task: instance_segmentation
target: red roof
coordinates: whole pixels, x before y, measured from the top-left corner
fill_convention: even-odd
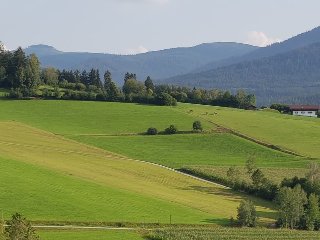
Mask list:
[[[317,105],[290,105],[290,110],[297,111],[317,111],[319,110],[319,106]]]

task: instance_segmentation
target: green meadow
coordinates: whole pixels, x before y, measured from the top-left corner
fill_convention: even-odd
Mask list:
[[[183,113],[175,112],[169,107],[154,106],[148,105],[121,103],[93,102],[79,101],[63,101],[35,100],[10,100],[6,101],[0,101],[0,107],[2,114],[0,114],[0,121],[11,120],[19,121],[34,127],[58,134],[108,134],[131,133],[145,133],[149,127],[156,127],[159,131],[163,131],[172,124],[176,124],[180,131],[188,131],[192,130],[192,124],[197,118],[193,116],[189,116]],[[206,131],[216,127],[209,123],[203,123]]]
[[[140,224],[144,217],[148,223],[168,223],[171,214],[173,223],[186,224],[212,224],[225,225],[229,223],[231,217],[236,217],[237,208],[242,199],[251,199],[256,206],[259,216],[259,223],[266,226],[272,224],[277,217],[273,203],[240,193],[186,176],[145,162],[158,163],[172,168],[193,167],[207,174],[224,175],[227,168],[232,165],[243,167],[249,155],[255,155],[257,166],[262,168],[277,181],[283,176],[290,177],[306,171],[307,164],[314,160],[304,157],[298,157],[280,152],[227,133],[160,135],[155,136],[139,135],[122,136],[121,134],[144,134],[149,127],[156,127],[160,132],[172,124],[177,125],[180,131],[190,131],[195,120],[200,120],[206,131],[217,129],[214,122],[260,140],[309,156],[316,157],[320,156],[316,147],[320,142],[319,138],[320,128],[318,119],[301,118],[263,111],[254,112],[200,105],[180,104],[176,107],[164,107],[135,104],[99,102],[27,100],[23,101],[2,100],[0,104],[0,161],[2,173],[0,177],[0,208],[5,210],[5,218],[9,219],[11,214],[18,211],[31,220],[60,222],[131,222]],[[40,234],[45,239],[77,239],[78,235],[87,236],[92,232],[40,230]],[[117,231],[94,231],[89,239],[118,238],[107,234],[118,234]],[[124,233],[123,239],[142,239],[134,232],[119,232],[119,240]],[[190,108],[194,112],[189,114]]]
[[[191,108],[193,111],[192,115],[196,117],[201,117],[205,121],[210,121],[232,129],[236,131],[259,140],[267,142],[304,155],[316,158],[320,158],[320,153],[319,149],[320,143],[320,119],[297,116],[293,116],[265,111],[250,111],[227,108],[201,105],[183,104],[179,104],[176,109],[176,110],[186,114]],[[213,115],[214,112],[218,113],[217,115]],[[209,114],[205,115],[207,111]]]
[[[229,134],[180,134],[176,135],[139,136],[68,136],[77,141],[81,142],[137,159],[148,161],[175,168],[179,168],[190,165],[201,165],[230,166],[235,165],[240,166],[244,166],[249,155],[255,156],[257,166],[262,167],[287,168],[305,168],[310,161],[309,159],[295,156],[276,151],[233,135]]]
[[[2,171],[7,172],[2,177],[1,208],[6,209],[6,214],[11,214],[16,211],[24,213],[30,220],[81,221],[95,221],[108,222],[113,221],[141,222],[144,216],[148,222],[155,222],[168,223],[170,214],[174,223],[207,223],[228,224],[230,216],[235,217],[237,207],[241,199],[248,198],[255,202],[262,224],[268,224],[277,217],[272,203],[211,184],[150,164],[132,160],[97,148],[75,142],[35,128],[13,121],[0,122],[0,153],[3,167]],[[6,215],[7,220],[10,215]]]
[[[37,233],[43,240],[75,240],[73,239],[82,240],[103,240],[107,239],[118,240],[126,240],[124,239],[133,240],[141,240],[146,239],[141,236],[137,233],[133,231],[115,230],[38,230]]]

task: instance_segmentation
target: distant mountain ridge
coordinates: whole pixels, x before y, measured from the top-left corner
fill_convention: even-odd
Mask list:
[[[320,42],[314,44],[267,58],[263,58],[256,60],[246,61],[229,66],[202,72],[175,77],[174,81],[166,80],[162,83],[178,84],[206,88],[216,88],[234,91],[238,89],[244,89],[248,92],[256,94],[260,105],[269,103],[269,100],[275,101],[278,99],[286,99],[290,104],[290,98],[294,99],[298,97],[303,98],[303,96],[315,95],[320,92]]]
[[[225,42],[227,43],[205,43],[193,47],[175,48],[158,51],[154,51],[142,54],[132,55],[122,55],[94,53],[61,52],[50,46],[42,45],[37,45],[31,46],[25,49],[26,54],[36,53],[41,63],[42,67],[51,66],[61,69],[76,70],[89,70],[92,68],[98,68],[102,74],[107,70],[111,71],[114,80],[119,86],[123,84],[123,79],[124,75],[127,71],[132,72],[137,74],[138,79],[144,81],[148,75],[153,79],[157,79],[166,78],[181,74],[187,73],[212,61],[219,60],[233,56],[245,54],[258,48],[247,44],[233,43]]]
[[[304,47],[311,44],[315,43],[320,42],[320,26],[314,29],[300,34],[291,38],[280,43],[275,43],[266,47],[259,48],[246,54],[239,56],[235,56],[219,61],[214,61],[192,71],[193,73],[200,72],[230,65],[245,61],[248,61],[265,57],[270,57],[275,55],[281,53],[285,52]]]

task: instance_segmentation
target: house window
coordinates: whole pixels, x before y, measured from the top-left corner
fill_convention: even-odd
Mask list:
[[[308,114],[313,114],[313,112],[308,112]]]
[[[301,114],[305,114],[304,110],[302,113],[301,111]]]

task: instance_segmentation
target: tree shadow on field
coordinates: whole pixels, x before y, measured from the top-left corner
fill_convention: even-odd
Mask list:
[[[230,189],[221,188],[213,187],[191,186],[189,188],[185,188],[182,190],[188,190],[197,191],[208,194],[218,196],[220,196],[229,201],[239,204],[241,200],[245,199],[253,201],[253,202],[256,207],[260,207],[258,211],[257,211],[259,218],[277,219],[276,206],[272,202],[250,195]],[[266,208],[266,212],[262,210]],[[274,211],[269,211],[272,210]]]
[[[226,226],[230,224],[230,219],[226,218],[220,218],[216,219],[205,219],[200,222],[214,224],[222,226]]]

